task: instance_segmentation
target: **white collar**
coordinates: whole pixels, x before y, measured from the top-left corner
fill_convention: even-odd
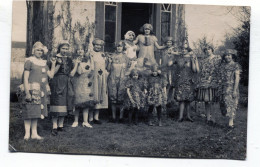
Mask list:
[[[42,59],[37,59],[35,56],[31,56],[31,57],[25,59],[25,63],[26,61],[30,61],[36,65],[41,66],[46,66],[47,61]]]

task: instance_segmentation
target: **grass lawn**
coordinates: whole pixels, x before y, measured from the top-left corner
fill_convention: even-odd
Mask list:
[[[54,137],[50,133],[52,126],[51,120],[48,118],[44,120],[39,120],[38,129],[39,134],[45,138],[41,141],[32,140],[26,141],[23,140],[24,130],[23,120],[17,103],[11,103],[10,108],[10,129],[9,138],[10,150],[16,149],[16,151],[27,152],[56,153],[81,154],[109,155],[126,156],[165,157],[188,158],[207,158],[242,159],[246,158],[247,115],[247,107],[241,107],[237,112],[235,123],[236,128],[231,130],[224,127],[228,120],[220,114],[220,110],[216,115],[217,127],[207,125],[205,121],[206,118],[195,112],[191,112],[195,122],[185,122],[179,123],[173,118],[167,118],[164,113],[162,127],[156,126],[150,127],[142,121],[139,125],[128,126],[127,124],[109,123],[107,116],[101,115],[102,125],[95,125],[92,129],[80,127],[72,128],[70,127],[73,121],[72,117],[68,117],[65,121],[66,132],[61,132],[58,136]],[[153,118],[156,122],[156,117]]]

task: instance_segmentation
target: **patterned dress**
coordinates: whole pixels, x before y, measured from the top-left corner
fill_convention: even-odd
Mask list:
[[[215,102],[219,101],[219,88],[220,80],[219,69],[221,62],[221,56],[217,55],[216,55],[211,59],[205,58],[199,62],[200,68],[200,74],[197,86],[197,100],[200,101],[205,102],[209,102],[213,101]]]
[[[144,59],[146,59],[146,65],[152,65],[157,64],[154,53],[155,49],[155,42],[157,42],[158,41],[156,37],[157,36],[151,35],[146,36],[144,35],[138,35],[137,37],[139,48],[140,48],[138,56],[138,66],[142,67],[143,65]]]
[[[131,96],[132,96],[134,102],[136,103],[132,104],[128,96],[127,97],[124,104],[125,108],[129,110],[130,109],[134,109],[139,107],[144,109],[146,101],[145,97],[144,90],[146,87],[144,79],[142,78],[137,79],[129,78],[126,82],[125,88],[129,88]]]
[[[50,115],[54,117],[62,116],[66,116],[67,114],[67,110],[71,110],[72,108],[69,97],[73,96],[73,91],[71,83],[71,79],[69,75],[72,70],[73,66],[72,59],[69,57],[59,55],[58,53],[57,58],[62,60],[62,62],[59,69],[50,82],[51,93],[50,102]]]
[[[108,98],[107,83],[107,79],[108,73],[106,68],[107,64],[107,59],[104,54],[103,52],[90,51],[89,56],[90,56],[92,61],[93,61],[94,67],[94,91],[95,95],[94,95],[97,101],[97,103],[94,108],[97,109],[104,109],[108,108]]]
[[[90,108],[95,106],[97,101],[96,100],[95,94],[94,91],[94,66],[93,61],[90,60],[92,59],[87,60],[86,58],[83,58],[81,62],[79,64],[77,71],[78,76],[74,78],[73,86],[75,94],[75,107],[78,108],[86,108],[86,107]]]
[[[226,116],[231,117],[229,118],[234,118],[236,114],[236,111],[238,107],[239,93],[239,88],[237,88],[236,97],[233,97],[234,88],[235,80],[236,79],[235,76],[240,74],[241,70],[240,64],[233,62],[228,64],[226,63],[224,63],[222,64],[220,69],[222,85],[221,94],[221,108],[226,111]]]
[[[148,92],[147,101],[148,105],[157,107],[162,105],[166,105],[167,101],[167,98],[163,90],[163,88],[167,86],[167,81],[163,76],[159,75],[155,76],[151,75],[147,78],[147,86]]]
[[[194,74],[195,74],[192,70],[191,66],[192,66],[191,58],[189,55],[185,55],[178,59],[177,64],[177,75],[176,84],[175,99],[178,101],[188,101],[190,102],[194,100],[194,86],[195,80],[194,82],[195,77]]]
[[[108,91],[109,98],[112,103],[119,103],[117,104],[123,103],[126,95],[125,83],[126,75],[125,77],[126,69],[128,61],[127,56],[122,53],[118,54],[114,53],[112,56],[112,62],[110,65],[110,69],[107,70],[110,72],[110,73],[108,77]]]
[[[28,81],[29,85],[29,91],[31,95],[31,101],[29,102],[25,100],[25,93],[24,91],[23,97],[24,97],[22,102],[23,106],[23,118],[26,119],[31,119],[40,118],[42,113],[46,118],[48,115],[47,105],[49,92],[50,90],[48,82],[48,77],[47,72],[49,69],[47,65],[46,60],[38,59],[35,57],[30,57],[25,60],[24,70],[30,72],[29,75]]]

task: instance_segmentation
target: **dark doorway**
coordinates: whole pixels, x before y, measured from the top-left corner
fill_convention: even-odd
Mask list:
[[[124,35],[127,31],[131,30],[135,32],[136,35],[140,34],[140,28],[143,24],[148,23],[149,23],[151,17],[152,9],[152,4],[146,3],[122,3],[122,18],[121,35],[121,39],[124,39]]]

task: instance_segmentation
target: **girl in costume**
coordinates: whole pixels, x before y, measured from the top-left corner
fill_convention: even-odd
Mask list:
[[[107,109],[108,107],[108,96],[107,85],[107,81],[108,71],[107,73],[108,58],[107,58],[102,50],[102,48],[104,45],[104,41],[100,39],[96,38],[95,38],[92,43],[94,48],[93,47],[93,51],[90,51],[89,54],[90,58],[93,62],[94,66],[94,92],[94,96],[96,101],[96,105],[95,105],[93,110],[89,112],[89,121],[92,125],[92,123],[98,124],[102,124],[102,123],[99,119],[99,113],[100,109]]]
[[[137,69],[133,69],[130,74],[125,86],[126,86],[127,96],[126,100],[124,104],[125,107],[128,111],[129,120],[129,124],[133,123],[132,122],[132,117],[134,113],[135,120],[134,122],[137,126],[138,122],[138,115],[142,108],[144,108],[145,104],[145,93],[147,92],[144,79],[141,75],[139,71]]]
[[[89,109],[93,109],[96,103],[96,100],[94,96],[94,82],[93,84],[94,78],[94,66],[93,62],[89,56],[85,54],[86,47],[83,45],[78,45],[76,51],[77,57],[80,61],[80,62],[77,69],[77,76],[74,77],[74,82],[73,86],[75,94],[75,98],[74,103],[75,104],[74,121],[72,125],[72,127],[77,127],[78,125],[79,112],[82,111],[83,113],[83,121],[82,126],[85,127],[92,128],[92,127],[88,122],[88,117]]]
[[[125,50],[126,55],[129,60],[129,67],[126,73],[127,73],[126,75],[130,74],[131,70],[136,68],[137,66],[137,57],[136,53],[138,50],[139,49],[137,45],[134,44],[135,34],[133,31],[128,31],[124,36],[125,40],[124,40],[126,51]]]
[[[39,140],[44,139],[38,135],[37,126],[38,118],[43,118],[48,115],[47,106],[47,96],[49,91],[48,77],[52,78],[54,74],[56,60],[51,60],[51,72],[47,65],[47,61],[42,59],[42,56],[48,52],[47,47],[40,42],[36,42],[33,46],[32,51],[32,56],[25,60],[24,68],[23,83],[22,87],[24,93],[23,104],[24,107],[23,114],[25,130],[25,134],[24,139],[26,140],[30,139],[35,139]],[[33,133],[30,133],[30,129],[31,131]]]
[[[141,32],[145,33],[144,34],[138,35],[135,41],[134,40],[134,44],[138,44],[139,50],[137,64],[139,67],[143,67],[143,65],[150,66],[150,67],[156,64],[157,64],[154,53],[155,49],[155,47],[158,49],[164,49],[165,47],[166,46],[161,46],[158,44],[158,40],[154,34],[153,36],[153,27],[151,24],[145,23],[141,28]]]
[[[159,70],[157,65],[153,65],[151,70],[152,74],[151,75],[147,77],[147,89],[148,93],[147,95],[148,111],[148,124],[149,126],[153,126],[152,119],[152,113],[154,109],[155,107],[157,111],[158,123],[159,126],[162,126],[161,117],[162,113],[162,106],[166,105],[167,100],[166,93],[167,80],[165,79],[161,73],[161,71]]]
[[[123,111],[124,111],[123,107],[123,103],[125,99],[126,94],[125,84],[126,74],[128,63],[128,59],[124,53],[125,48],[125,44],[122,40],[120,42],[116,44],[116,52],[112,54],[111,58],[109,60],[108,66],[107,68],[110,73],[108,79],[108,93],[110,101],[112,105],[112,122],[115,122],[116,118],[116,108],[119,107],[120,109],[120,115],[119,122],[123,122]]]
[[[50,115],[52,116],[52,120],[53,126],[51,134],[55,137],[58,133],[58,131],[64,131],[64,125],[63,127],[64,119],[64,118],[67,114],[68,109],[72,107],[70,103],[70,97],[73,92],[68,93],[70,92],[68,91],[72,91],[71,80],[71,79],[75,74],[78,67],[79,59],[74,59],[76,60],[72,61],[72,57],[68,56],[70,44],[66,41],[63,41],[59,43],[58,47],[57,54],[55,58],[57,62],[55,69],[55,74],[53,78],[50,82],[51,91],[50,102]]]

